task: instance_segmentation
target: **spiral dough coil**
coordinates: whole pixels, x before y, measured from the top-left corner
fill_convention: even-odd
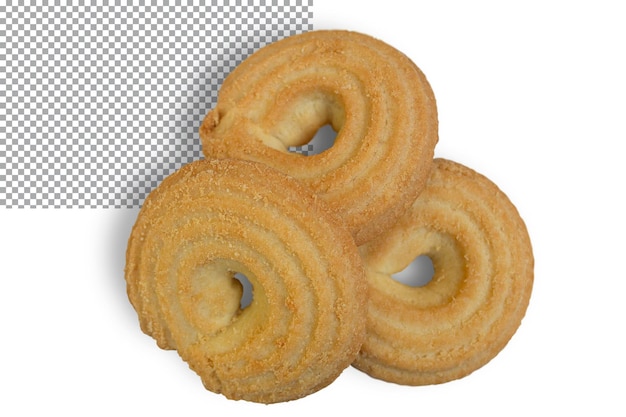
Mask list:
[[[129,297],[139,316],[142,329],[157,340],[158,345],[165,349],[175,349],[194,371],[198,373],[207,389],[224,394],[228,398],[270,403],[295,399],[316,391],[333,381],[354,359],[364,338],[366,285],[362,264],[354,241],[346,229],[312,192],[295,180],[258,163],[229,160],[205,160],[191,163],[168,177],[147,198],[131,234],[127,251],[126,279]],[[234,278],[235,273],[244,274],[253,285],[253,301],[244,309],[240,308],[241,286]]]
[[[504,193],[487,178],[460,164],[437,158],[426,188],[399,222],[380,237],[360,247],[370,288],[366,339],[354,366],[377,378],[406,385],[421,385],[441,383],[463,377],[487,363],[503,348],[518,328],[528,306],[533,280],[533,258],[531,245],[526,228],[516,209]],[[431,281],[423,287],[410,287],[392,279],[391,275],[401,271],[421,254],[431,257],[435,271]]]
[[[364,243],[392,225],[412,202],[425,185],[438,136],[437,112],[434,94],[424,75],[408,57],[386,43],[360,33],[336,30],[322,30],[291,36],[260,49],[237,66],[225,80],[220,90],[216,107],[207,114],[199,130],[205,157],[228,157],[258,161],[301,180],[313,189],[344,221],[358,244]],[[319,128],[329,123],[337,133],[333,146],[319,154],[307,156],[288,152],[288,147],[306,144]]]

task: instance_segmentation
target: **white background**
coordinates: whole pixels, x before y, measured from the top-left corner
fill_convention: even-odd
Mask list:
[[[536,256],[535,287],[526,319],[507,347],[489,364],[464,379],[439,386],[405,387],[377,381],[349,367],[330,387],[298,401],[270,406],[228,400],[205,390],[199,380],[173,352],[162,351],[139,330],[135,313],[126,298],[123,274],[125,244],[138,210],[0,210],[0,415],[62,414],[67,415],[218,415],[322,415],[332,412],[434,415],[566,415],[572,412],[605,416],[626,414],[624,402],[626,291],[624,198],[626,117],[626,27],[620,2],[527,1],[523,2],[451,1],[414,2],[411,9],[399,1],[370,2],[314,0],[314,29],[344,28],[361,31],[383,39],[411,57],[428,77],[438,100],[441,137],[435,154],[461,162],[490,177],[511,197],[528,225]]]

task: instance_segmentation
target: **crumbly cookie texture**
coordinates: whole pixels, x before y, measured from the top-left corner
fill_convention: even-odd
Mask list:
[[[533,282],[533,257],[531,244],[526,227],[516,208],[502,191],[486,177],[458,163],[442,159],[436,159],[426,188],[396,225],[374,240],[360,247],[370,288],[367,337],[354,366],[374,377],[399,384],[418,385],[442,383],[465,376],[482,366],[498,354],[517,330],[528,306]],[[435,271],[432,280],[423,287],[410,287],[393,280],[391,275],[402,270],[420,254],[431,257]]]
[[[365,243],[392,225],[423,189],[430,169],[438,136],[437,109],[433,92],[423,73],[408,57],[386,43],[361,33],[337,30],[320,30],[292,36],[262,48],[238,65],[225,80],[219,92],[217,106],[206,115],[199,132],[205,157],[229,157],[253,160],[269,165],[302,181],[315,190],[331,209],[340,215],[359,244]],[[306,144],[319,128],[329,123],[337,133],[333,146],[318,155],[305,156],[288,152],[288,147]]]
[[[180,355],[201,378],[206,388],[230,398],[266,403],[293,400],[317,391],[334,380],[355,358],[365,336],[366,282],[358,249],[347,229],[314,193],[298,181],[259,163],[234,160],[202,160],[186,165],[166,179],[148,196],[131,233],[127,253],[126,276],[129,297],[138,314],[142,329],[166,349],[176,349]],[[240,309],[241,286],[234,276],[237,272],[245,275],[253,285],[253,300],[247,308]]]
[[[494,358],[515,334],[525,314],[532,290],[534,259],[527,229],[515,206],[491,180],[469,168],[451,160],[433,159],[438,137],[436,100],[426,77],[409,57],[387,44],[363,33],[323,29],[292,36],[262,48],[238,65],[224,81],[215,107],[204,117],[199,132],[205,160],[189,163],[168,177],[146,198],[128,241],[125,275],[129,299],[137,312],[141,329],[163,349],[175,349],[209,390],[230,398],[272,404],[304,397],[328,385],[350,364],[375,378],[406,385],[438,384],[466,376]],[[422,254],[433,260],[433,280],[421,287],[410,287],[391,278]],[[326,124],[338,133],[332,146],[311,156],[289,152],[289,147],[305,145]],[[253,287],[252,303],[242,308],[242,274]]]

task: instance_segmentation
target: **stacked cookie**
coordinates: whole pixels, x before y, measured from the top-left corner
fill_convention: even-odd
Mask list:
[[[493,358],[516,332],[528,304],[533,278],[533,256],[526,228],[512,203],[491,181],[459,163],[433,158],[438,137],[436,102],[425,76],[408,57],[385,43],[364,34],[345,31],[314,31],[284,39],[257,51],[235,69],[224,82],[216,104],[199,127],[205,159],[188,164],[164,180],[146,199],[129,239],[125,274],[129,298],[138,314],[141,327],[162,349],[176,349],[209,389],[231,398],[267,403],[294,400],[327,386],[350,364],[376,378],[409,385],[441,383],[467,375]],[[436,272],[431,282],[422,287],[409,287],[391,278],[422,254],[431,257]],[[319,128],[329,123],[338,134],[331,149],[307,157],[287,150],[308,142]],[[242,286],[234,275],[243,274],[254,287],[251,305],[241,307]]]

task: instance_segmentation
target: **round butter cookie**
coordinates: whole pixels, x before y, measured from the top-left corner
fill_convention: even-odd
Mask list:
[[[125,275],[130,301],[137,311],[143,331],[154,337],[162,348],[176,349],[180,355],[201,378],[206,388],[229,398],[269,403],[293,400],[314,392],[329,384],[355,359],[365,334],[366,282],[358,250],[349,232],[312,192],[300,182],[259,163],[234,160],[203,160],[188,164],[164,180],[145,200],[129,238]],[[253,297],[249,306],[241,309],[242,288],[235,274],[243,274],[253,286]]]
[[[396,225],[374,240],[360,247],[366,270],[370,291],[366,340],[353,366],[376,378],[405,385],[438,384],[463,377],[484,365],[499,353],[517,330],[528,306],[533,282],[533,256],[528,232],[517,210],[504,193],[487,178],[460,164],[442,159],[436,159],[426,188]],[[430,257],[434,267],[433,279],[422,287],[412,287],[396,281],[391,276],[403,270],[416,258],[423,255]]]
[[[295,35],[263,47],[245,60],[228,75],[219,92],[217,104],[205,117],[199,131],[205,157],[228,157],[261,162],[302,181],[315,190],[334,212],[340,215],[359,245],[364,243],[392,225],[409,206],[425,185],[438,137],[437,109],[433,92],[423,73],[407,56],[386,43],[361,33],[338,30],[322,30]],[[333,145],[323,152],[308,156],[288,151],[289,147],[307,144],[324,125],[331,125],[337,134]]]

